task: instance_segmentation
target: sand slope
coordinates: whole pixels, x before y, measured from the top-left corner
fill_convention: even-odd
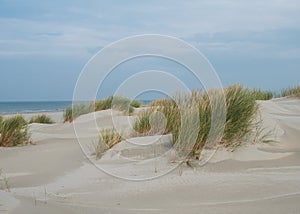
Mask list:
[[[220,148],[207,164],[194,170],[185,166],[175,168],[165,175],[155,179],[144,181],[130,181],[112,176],[100,170],[91,163],[82,151],[77,141],[78,135],[83,145],[83,149],[96,165],[119,175],[143,178],[138,176],[153,176],[160,175],[175,164],[170,161],[169,156],[162,156],[169,147],[169,135],[162,138],[149,137],[133,139],[131,143],[122,142],[104,155],[102,159],[98,160],[93,159],[92,151],[87,148],[97,137],[98,130],[111,127],[115,123],[121,129],[131,131],[130,124],[135,117],[126,118],[120,113],[109,110],[79,117],[75,122],[77,127],[75,133],[73,125],[60,123],[52,125],[32,124],[30,128],[35,145],[15,148],[0,148],[0,166],[9,178],[10,192],[0,190],[0,213],[57,213],[296,213],[300,212],[300,100],[282,98],[260,102],[263,124],[267,129],[272,130],[278,142],[266,144],[247,144],[233,153]],[[138,144],[153,142],[160,142],[158,151],[155,144],[145,147]],[[157,162],[153,155],[161,158]],[[109,116],[114,114],[114,122]],[[98,127],[95,127],[95,117]]]

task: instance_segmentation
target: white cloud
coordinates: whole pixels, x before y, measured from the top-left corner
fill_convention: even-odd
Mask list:
[[[41,15],[41,20],[29,18],[0,18],[1,33],[0,40],[1,55],[26,54],[83,55],[90,54],[88,50],[107,45],[111,42],[132,35],[148,33],[160,33],[182,38],[191,42],[201,43],[201,40],[194,40],[196,35],[205,35],[208,39],[210,35],[221,34],[230,32],[232,36],[241,32],[267,32],[271,30],[291,28],[299,29],[300,15],[300,5],[297,0],[256,0],[252,1],[218,0],[205,0],[199,1],[191,0],[189,1],[161,1],[151,2],[111,3],[96,2],[92,4],[74,5],[70,6],[66,5],[61,7],[65,10],[57,9]],[[252,52],[260,50],[265,45],[250,41],[221,41],[211,40],[201,47],[211,51],[232,51],[240,49]]]

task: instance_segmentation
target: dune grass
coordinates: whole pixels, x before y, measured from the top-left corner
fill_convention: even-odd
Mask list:
[[[112,109],[121,111],[127,114],[131,114],[134,110],[132,106],[131,105],[131,100],[128,98],[120,96],[115,96],[112,101],[111,106]]]
[[[112,96],[108,97],[108,98],[97,101],[95,101],[94,105],[94,109],[95,111],[99,111],[103,110],[110,109],[112,104],[113,98],[113,96]]]
[[[296,97],[300,98],[300,85],[297,86],[293,87],[290,87],[282,90],[281,95],[283,97]]]
[[[258,109],[256,102],[256,96],[251,90],[246,89],[239,85],[233,85],[223,90],[211,90],[207,92],[195,91],[190,95],[176,96],[173,99],[169,98],[158,100],[150,104],[150,109],[140,113],[134,125],[134,129],[142,135],[153,134],[150,132],[151,128],[150,117],[153,112],[158,111],[162,112],[167,122],[163,134],[172,133],[174,146],[176,144],[177,150],[189,150],[189,156],[199,158],[202,149],[209,137],[209,141],[214,141],[227,147],[233,147],[239,145],[247,134],[252,131],[255,124],[254,120]],[[227,109],[226,119],[225,124],[215,124],[211,130],[212,122],[212,112],[218,113],[218,108],[222,108],[222,96],[225,96]],[[219,137],[221,129],[225,129],[223,135]],[[189,124],[188,127],[183,127],[182,124]],[[192,142],[196,135],[197,139],[196,142]],[[195,119],[199,116],[199,120]],[[213,116],[218,118],[218,115]]]
[[[76,118],[84,114],[86,114],[92,112],[93,108],[91,104],[81,103],[83,104],[73,104],[73,105],[68,107],[65,111],[63,117],[64,115],[64,122],[71,122]]]
[[[20,115],[18,115],[5,119],[0,119],[2,120],[0,124],[0,146],[4,147],[8,147],[20,145],[29,143],[30,142],[27,129],[27,123],[24,118]]]
[[[99,141],[98,142],[95,146],[95,149],[96,159],[98,159],[102,156],[104,152],[115,145],[123,140],[121,135],[116,131],[113,129],[109,129],[105,130],[102,130],[100,133]]]
[[[138,132],[141,135],[150,135],[150,133],[149,133],[151,129],[150,120],[150,116],[154,110],[150,109],[152,110],[143,111],[140,113],[139,114],[137,120],[134,124],[134,130]]]
[[[50,117],[45,114],[40,114],[36,115],[32,117],[31,118],[29,122],[30,123],[34,123],[49,124],[53,124],[54,122]]]
[[[251,132],[254,127],[257,114],[258,110],[258,106],[256,102],[257,98],[255,94],[239,85],[233,85],[235,86],[228,87],[225,91],[226,100],[227,108],[226,123],[223,137],[221,142],[227,146],[230,146],[240,144],[242,141],[244,136]]]
[[[94,109],[95,111],[99,111],[108,109],[112,109],[110,108],[117,110],[122,111],[125,113],[132,113],[134,109],[133,108],[133,107],[137,108],[141,106],[141,104],[139,101],[135,100],[131,101],[129,98],[121,96],[109,96],[111,97],[97,101],[95,101],[94,105]]]
[[[76,118],[84,114],[86,114],[92,112],[105,110],[110,109],[121,111],[126,114],[130,114],[134,111],[134,107],[136,108],[141,106],[140,102],[136,100],[131,101],[130,99],[122,96],[111,96],[107,98],[89,103],[81,104],[74,104],[73,106],[69,106],[64,113],[64,122],[71,122]]]
[[[133,100],[130,104],[132,107],[137,108],[141,107],[141,102],[137,100]]]
[[[254,96],[256,100],[269,100],[273,98],[274,97],[274,93],[270,91],[266,91],[259,89],[254,89],[250,90],[253,95]]]

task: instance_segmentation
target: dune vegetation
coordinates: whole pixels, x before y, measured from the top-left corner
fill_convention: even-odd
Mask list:
[[[290,87],[282,90],[281,95],[283,97],[296,97],[300,98],[300,85],[297,86],[293,87]]]
[[[20,145],[30,143],[30,141],[27,129],[27,123],[24,118],[20,115],[17,115],[12,117],[4,119],[5,118],[0,117],[0,146],[3,147],[8,147]]]
[[[107,129],[109,130],[103,130],[101,131],[99,141],[96,143],[95,148],[96,158],[99,159],[106,150],[112,147],[123,140],[121,135],[116,131],[112,129]]]
[[[266,91],[259,89],[252,89],[251,92],[257,101],[258,100],[268,100],[272,99],[275,95],[274,92],[270,91]]]
[[[234,147],[240,145],[249,134],[251,134],[257,125],[256,118],[258,107],[256,100],[267,100],[272,99],[275,95],[273,92],[256,89],[247,89],[240,85],[236,84],[228,87],[222,90],[198,91],[193,91],[190,95],[184,94],[177,94],[172,98],[159,99],[151,102],[146,110],[139,112],[133,127],[136,133],[131,136],[143,136],[159,134],[172,134],[174,144],[178,150],[190,150],[190,156],[198,158],[202,150],[208,139],[226,147]],[[67,108],[64,114],[64,122],[71,122],[81,115],[96,111],[111,109],[122,111],[126,114],[130,114],[137,108],[141,107],[141,102],[120,96],[110,96],[109,98],[87,103],[75,104]],[[0,146],[14,146],[30,142],[27,129],[27,123],[23,117],[19,115],[5,119],[0,114]],[[121,136],[114,130],[106,130],[101,133],[102,138],[96,149],[98,156],[111,147],[122,140]],[[226,117],[225,124],[219,124],[215,127],[211,128],[212,124],[212,106],[217,109],[222,105],[221,97],[225,97],[226,107]],[[296,97],[300,98],[300,85],[282,90],[281,97]],[[29,121],[29,123],[44,123],[49,124],[54,123],[49,116],[43,114],[34,116]],[[190,124],[199,125],[199,130],[192,127],[182,129],[182,124],[186,124],[187,120]],[[196,143],[192,144],[190,142],[193,136],[197,136]],[[217,135],[224,129],[222,136]]]
[[[169,98],[157,100],[150,104],[150,108],[147,110],[140,113],[134,125],[134,129],[141,135],[150,135],[155,134],[156,130],[153,130],[151,119],[151,115],[155,114],[155,112],[160,112],[164,115],[166,122],[165,128],[162,134],[172,133],[173,138],[173,142],[177,150],[189,151],[189,156],[198,158],[204,145],[208,139],[209,134],[210,136],[210,140],[228,147],[234,147],[240,144],[249,133],[253,130],[253,126],[256,126],[255,120],[258,110],[258,106],[256,102],[256,94],[251,90],[244,88],[240,85],[234,85],[224,89],[224,95],[222,90],[212,90],[207,92],[195,91],[190,95],[176,96],[173,99]],[[217,124],[213,129],[213,133],[211,133],[212,119],[212,105],[215,108],[221,107],[222,103],[221,96],[225,96],[227,109],[226,119],[225,124]],[[193,126],[182,129],[182,124],[186,121],[199,127],[197,131]],[[192,136],[197,136],[196,142],[189,142],[194,140]],[[194,103],[197,105],[186,105],[182,103]],[[224,132],[222,136],[218,135],[223,128]],[[181,103],[181,107],[180,110],[177,104]],[[199,116],[199,120],[194,118]],[[160,123],[158,120],[156,123]]]
[[[93,109],[91,104],[82,103],[80,104],[73,104],[73,105],[68,107],[65,111],[63,115],[64,117],[64,122],[71,122],[76,118],[82,115],[92,112],[92,108]]]
[[[31,118],[29,121],[29,123],[34,123],[49,124],[53,124],[54,122],[50,117],[45,114],[40,114],[36,115],[32,117]]]
[[[73,120],[81,115],[86,114],[92,112],[110,109],[118,110],[123,112],[127,114],[131,114],[134,110],[134,108],[137,108],[141,106],[141,105],[140,101],[134,100],[133,101],[128,98],[121,96],[111,96],[105,99],[99,100],[89,103],[75,104],[71,106],[68,107],[64,113],[64,122],[72,122]]]

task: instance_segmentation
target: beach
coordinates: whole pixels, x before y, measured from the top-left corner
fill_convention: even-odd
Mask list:
[[[233,151],[221,146],[203,166],[193,168],[186,165],[175,166],[168,157],[162,157],[158,163],[141,158],[136,165],[131,163],[131,159],[137,160],[141,152],[150,154],[154,152],[148,146],[142,150],[138,150],[136,145],[122,142],[106,152],[99,160],[95,160],[92,151],[88,154],[84,143],[89,144],[96,140],[101,129],[112,127],[115,123],[121,129],[128,129],[128,118],[117,112],[108,110],[82,115],[73,121],[77,128],[71,123],[62,123],[62,112],[47,113],[57,124],[29,124],[29,131],[34,145],[30,145],[6,148],[0,148],[0,169],[2,169],[9,186],[0,191],[0,213],[51,213],[206,213],[300,213],[300,187],[300,100],[295,98],[279,98],[266,101],[258,101],[261,114],[262,124],[266,131],[271,131],[275,142],[263,143],[246,142]],[[146,143],[151,137],[135,138],[136,142]],[[140,178],[147,177],[154,178],[145,180],[123,179],[135,177]],[[168,135],[160,141],[168,144]],[[128,159],[119,158],[120,154],[125,155]],[[24,114],[24,118],[29,118],[33,115]],[[130,118],[129,124],[135,118],[134,114]],[[94,128],[95,120],[98,126]],[[110,118],[114,114],[114,121]],[[170,172],[164,173],[170,168]]]

